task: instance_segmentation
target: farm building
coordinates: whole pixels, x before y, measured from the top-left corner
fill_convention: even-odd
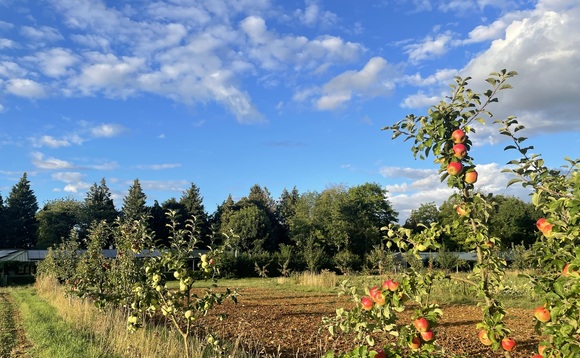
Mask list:
[[[45,259],[49,250],[36,250],[14,249],[2,249],[0,252],[0,287],[5,286],[11,282],[27,282],[33,280],[33,276],[36,272],[36,267],[37,263]],[[106,259],[115,259],[117,256],[117,249],[105,249],[101,251]],[[200,255],[207,252],[209,250],[194,250],[191,258],[192,267],[196,268],[194,264],[198,259]],[[159,250],[151,251],[144,251],[136,255],[136,257],[155,256],[160,256]],[[87,250],[79,250],[76,254],[81,255]]]

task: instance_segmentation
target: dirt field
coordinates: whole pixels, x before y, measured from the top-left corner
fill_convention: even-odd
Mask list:
[[[348,298],[338,296],[334,294],[310,293],[288,293],[281,291],[250,288],[239,289],[240,294],[237,306],[229,301],[217,310],[221,313],[227,313],[228,319],[219,322],[216,314],[206,318],[202,325],[211,325],[212,329],[223,337],[238,342],[251,352],[261,355],[274,355],[284,357],[318,357],[328,350],[344,351],[351,347],[347,340],[330,338],[326,331],[319,332],[322,316],[333,316],[336,308],[348,305]],[[475,326],[481,316],[481,311],[477,306],[443,306],[444,314],[435,332],[438,344],[451,354],[459,354],[471,357],[503,357],[503,352],[492,353],[479,343]],[[539,338],[533,331],[532,310],[516,309],[509,309],[507,321],[518,344],[516,351],[511,355],[515,358],[520,357],[529,357],[535,354]],[[405,320],[404,313],[401,320]]]

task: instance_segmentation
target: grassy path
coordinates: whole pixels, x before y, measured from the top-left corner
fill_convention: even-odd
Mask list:
[[[30,357],[41,358],[52,358],[56,357],[63,358],[96,358],[115,357],[112,355],[103,353],[104,349],[95,343],[95,338],[92,334],[76,329],[70,324],[64,321],[58,314],[55,308],[36,295],[35,290],[31,287],[12,288],[8,291],[13,299],[14,303],[13,307],[19,311],[23,329],[32,346],[29,350]],[[11,340],[14,341],[14,333]],[[4,357],[0,352],[0,357]]]
[[[0,292],[0,357],[9,357],[12,350],[16,342],[16,328],[13,313],[13,308],[11,303],[9,300],[9,295],[3,288]]]

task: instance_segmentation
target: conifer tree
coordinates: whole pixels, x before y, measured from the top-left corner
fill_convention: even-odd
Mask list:
[[[209,220],[203,204],[203,197],[201,196],[199,188],[192,182],[190,187],[186,192],[185,190],[179,202],[183,207],[185,211],[186,219],[190,219],[194,218],[198,229],[199,228],[202,239],[205,243],[208,243],[207,237],[210,233]]]
[[[123,205],[122,212],[123,210],[124,219],[128,221],[132,221],[140,219],[144,217],[148,214],[148,209],[146,205],[146,200],[147,198],[143,191],[138,179],[135,179],[132,186],[129,189],[127,196],[123,200]]]
[[[7,241],[6,230],[7,228],[5,224],[6,221],[5,216],[5,210],[4,203],[1,193],[0,195],[0,248],[7,247]]]
[[[36,219],[36,214],[38,210],[38,205],[36,196],[31,188],[25,172],[19,182],[13,186],[6,203],[5,214],[6,221],[5,225],[6,229],[6,236],[5,247],[29,249],[36,245],[38,223]]]

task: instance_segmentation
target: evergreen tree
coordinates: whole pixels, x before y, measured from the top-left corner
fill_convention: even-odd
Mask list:
[[[269,222],[265,225],[270,231],[266,234],[266,239],[263,244],[263,248],[271,252],[277,251],[283,229],[276,215],[276,204],[269,191],[266,187],[263,188],[256,184],[252,186],[252,187],[247,198],[242,198],[237,204],[240,209],[250,205],[255,205],[260,210],[264,212]]]
[[[223,238],[222,234],[228,234],[224,231],[225,227],[224,223],[234,210],[235,204],[231,194],[229,194],[226,200],[221,204],[217,208],[210,218],[210,225],[218,236],[218,238]]]
[[[89,228],[102,222],[103,221],[111,225],[119,215],[116,209],[108,187],[107,187],[105,179],[103,178],[98,186],[95,182],[87,193],[85,199],[81,216],[82,216],[82,223],[79,237],[83,239],[87,236]],[[108,244],[112,244],[112,237],[110,237]]]
[[[98,186],[95,182],[87,193],[84,204],[85,225],[88,227],[94,222],[104,221],[108,223],[112,223],[117,218],[118,214],[117,210],[115,208],[113,200],[109,189],[104,178],[102,178]]]
[[[38,240],[36,248],[41,249],[45,249],[64,242],[69,236],[72,229],[79,226],[82,207],[82,203],[70,198],[51,201],[46,203],[36,216],[38,223]]]
[[[3,198],[1,194],[0,195],[0,248],[8,247],[7,246],[7,231],[6,233],[7,227],[6,228],[5,208]]]
[[[199,229],[203,239],[205,240],[210,232],[209,225],[208,215],[205,210],[203,203],[203,197],[201,196],[199,188],[192,182],[190,188],[184,192],[179,202],[183,207],[185,211],[186,219],[190,219],[195,218],[195,221],[198,228]]]
[[[149,228],[155,233],[155,237],[159,244],[167,246],[169,245],[168,230],[166,226],[166,215],[161,205],[155,200],[153,205],[150,210],[150,215],[148,220]]]
[[[278,219],[282,226],[287,230],[289,226],[289,219],[295,215],[296,211],[296,207],[298,203],[300,195],[299,195],[298,191],[295,186],[290,193],[285,187],[283,190],[277,205],[276,211]]]
[[[146,205],[146,200],[147,198],[143,191],[138,179],[135,179],[132,186],[129,189],[127,196],[123,200],[123,205],[122,212],[123,210],[124,219],[128,221],[132,221],[140,219],[144,217],[148,214],[148,209]]]
[[[37,199],[30,187],[30,183],[27,179],[27,175],[25,172],[18,183],[14,185],[7,199],[5,212],[6,214],[6,247],[29,249],[36,245],[38,223],[36,219],[36,214],[38,210],[38,206]]]

